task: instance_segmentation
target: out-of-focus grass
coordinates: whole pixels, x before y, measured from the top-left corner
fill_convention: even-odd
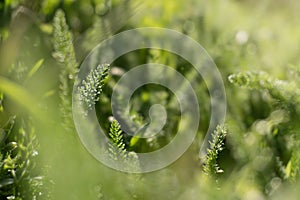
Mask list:
[[[279,133],[279,137],[266,126],[260,126],[273,118],[268,116],[273,112],[280,114],[279,118],[286,116],[279,112],[265,92],[250,91],[233,86],[226,80],[229,74],[247,70],[263,70],[269,72],[272,77],[289,81],[294,80],[286,68],[290,65],[299,65],[299,56],[300,33],[298,12],[300,5],[297,1],[228,1],[208,1],[184,0],[145,1],[141,3],[134,1],[127,4],[122,1],[83,1],[62,1],[47,0],[43,1],[8,1],[0,4],[1,15],[0,26],[1,44],[0,65],[0,90],[4,95],[4,109],[1,114],[0,127],[13,115],[23,118],[33,115],[34,127],[39,143],[39,156],[35,171],[45,177],[45,187],[51,190],[50,195],[54,199],[217,199],[225,198],[251,199],[284,198],[296,199],[297,178],[290,187],[290,181],[281,176],[279,171],[274,170],[276,163],[273,159],[277,156],[282,158],[283,171],[285,171],[290,158],[290,147],[284,143],[291,144],[300,136],[284,134],[292,132],[300,133],[295,119],[289,123],[282,121],[283,126],[273,126]],[[59,81],[60,65],[52,58],[53,49],[52,38],[53,30],[52,23],[54,14],[58,8],[63,8],[67,17],[67,22],[74,36],[75,51],[79,64],[84,57],[97,43],[119,31],[137,27],[151,26],[169,28],[184,32],[199,42],[205,48],[215,61],[224,79],[228,102],[227,124],[229,132],[225,150],[218,160],[224,172],[216,182],[207,177],[202,171],[198,157],[199,144],[205,131],[205,126],[199,128],[198,139],[180,159],[167,168],[160,171],[142,175],[124,174],[105,167],[88,154],[80,142],[75,131],[67,133],[61,125],[61,118],[59,108]],[[137,63],[151,60],[148,55],[156,55],[145,51],[120,59],[117,63],[119,68],[128,69],[126,63]],[[110,113],[107,109],[109,94],[104,94],[98,106],[100,111],[107,118]],[[157,52],[162,62],[172,58],[172,67],[179,65],[174,55],[167,55]],[[202,99],[204,103],[203,108],[209,111],[209,100],[203,91]],[[31,74],[33,67],[41,59],[45,60],[35,73]],[[103,93],[111,91],[110,84],[114,83],[116,77],[112,77]],[[23,74],[29,74],[30,77],[27,81]],[[204,113],[203,118],[209,118],[209,114]],[[24,26],[18,26],[22,21]]]

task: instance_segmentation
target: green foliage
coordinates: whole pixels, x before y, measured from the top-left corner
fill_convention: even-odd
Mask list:
[[[299,16],[300,3],[294,0],[273,2],[265,1],[254,3],[249,0],[238,1],[172,0],[157,1],[113,0],[68,1],[46,0],[7,0],[0,3],[0,199],[146,199],[224,199],[299,199],[300,153],[299,121],[300,113],[300,74],[299,45],[300,41]],[[181,122],[176,96],[165,88],[150,84],[138,89],[130,100],[130,117],[118,116],[120,124],[115,120],[110,123],[111,112],[110,97],[114,87],[120,77],[131,68],[146,63],[160,63],[174,68],[192,82],[200,104],[201,120],[195,141],[181,158],[166,168],[156,172],[134,176],[113,171],[95,162],[78,141],[72,120],[72,89],[75,81],[81,81],[80,98],[87,112],[94,107],[100,124],[105,130],[110,141],[107,154],[114,161],[122,161],[126,168],[139,167],[139,159],[136,153],[152,152],[164,147],[174,138]],[[134,51],[120,57],[109,65],[100,65],[90,71],[84,80],[76,80],[78,66],[90,50],[106,38],[123,30],[146,26],[170,28],[185,33],[203,45],[217,65],[223,78],[227,94],[227,106],[226,127],[218,126],[214,133],[202,170],[197,156],[201,142],[209,124],[211,104],[208,86],[188,62],[176,55],[161,50],[145,49]],[[122,130],[129,120],[135,125],[126,129],[136,130],[149,122],[149,108],[156,103],[163,105],[168,113],[167,123],[157,137],[143,138],[128,136]],[[64,134],[66,130],[72,134]],[[109,71],[111,76],[107,79]],[[49,166],[49,171],[44,171]]]
[[[19,130],[15,130],[17,126],[15,122],[17,121],[15,117],[12,117],[3,128],[4,129],[0,128],[1,136],[1,146],[2,144],[0,155],[0,197],[3,198],[28,199],[34,199],[47,197],[47,193],[42,187],[44,182],[43,177],[38,175],[35,171],[36,166],[35,162],[38,155],[38,150],[37,152],[38,145],[35,134],[33,128],[21,121],[21,126],[19,126]]]
[[[99,101],[99,95],[101,94],[105,79],[107,78],[109,70],[109,65],[107,64],[103,64],[105,65],[100,65],[98,66],[87,75],[86,79],[82,81],[82,85],[79,89],[80,97],[81,102],[84,104],[85,108],[90,109],[95,105],[95,103]]]
[[[248,137],[256,138],[253,145],[257,146],[258,150],[249,155],[249,159],[258,162],[258,157],[261,157],[266,165],[263,170],[264,178],[271,180],[265,191],[267,195],[272,195],[277,188],[268,189],[274,180],[282,180],[295,181],[296,177],[299,177],[299,135],[298,137],[299,129],[298,123],[299,113],[299,89],[297,86],[298,82],[297,77],[290,78],[289,80],[280,80],[265,72],[259,71],[255,72],[243,72],[235,74],[229,76],[229,81],[234,84],[240,87],[258,90],[264,95],[267,102],[271,107],[271,112],[267,118],[263,119],[257,119],[252,125],[250,131],[249,129]],[[246,152],[249,147],[245,141],[245,145],[240,145],[237,149],[243,149],[242,151]],[[256,171],[263,169],[250,169]],[[260,180],[258,176],[256,180]],[[293,69],[292,72],[296,72]]]
[[[135,169],[139,170],[139,161],[137,156],[135,152],[129,151],[127,151],[124,140],[122,131],[120,126],[118,122],[114,119],[113,118],[109,132],[110,141],[111,141],[108,145],[108,153],[110,158],[115,161],[121,161],[122,167],[129,170],[131,169]]]
[[[0,112],[4,111],[3,110],[3,93],[0,93]]]
[[[288,179],[294,181],[299,177],[300,173],[300,162],[299,149],[297,153],[296,151],[292,154],[291,158],[286,167],[286,175]]]
[[[113,160],[127,159],[126,158],[126,153],[125,144],[123,140],[123,136],[122,131],[118,122],[114,119],[111,124],[109,135],[111,140],[111,143],[109,143],[109,154]]]
[[[1,133],[1,146],[0,172],[1,178],[0,195],[3,197],[11,195],[13,193],[13,189],[12,184],[14,183],[13,174],[9,171],[12,171],[8,169],[15,169],[16,167],[16,157],[14,160],[11,156],[12,152],[17,146],[16,142],[11,142],[7,141],[7,139],[12,130],[12,129],[14,122],[12,119],[9,123],[7,123],[6,127],[1,127],[0,131]]]
[[[103,65],[98,65],[95,69],[91,70],[87,76],[83,81],[82,79],[82,85],[78,88],[80,96],[80,101],[84,106],[85,109],[89,110],[99,102],[102,91],[105,81],[108,76],[109,70],[110,68],[108,64],[101,64]],[[110,139],[108,150],[108,155],[112,160],[126,163],[124,167],[129,168],[134,167],[138,169],[139,166],[137,156],[134,152],[130,152],[126,150],[125,142],[121,128],[117,120],[113,119],[110,126],[108,135]]]
[[[72,98],[72,91],[75,78],[77,74],[78,66],[75,55],[73,44],[73,36],[68,27],[65,16],[64,12],[62,10],[58,10],[55,15],[53,22],[53,39],[54,51],[53,55],[57,61],[61,64],[61,68],[59,76],[60,85],[59,88],[60,89],[59,94],[61,101],[60,105],[60,109],[64,123],[64,127],[68,129],[72,129],[73,125],[72,118],[72,113],[71,109],[72,101],[71,96]]]
[[[212,141],[210,143],[210,149],[208,149],[208,152],[206,156],[204,165],[203,170],[207,175],[211,176],[215,176],[218,174],[223,173],[223,171],[219,166],[217,161],[220,155],[220,154],[223,149],[225,144],[224,143],[227,133],[227,132],[226,128],[219,125],[214,132],[212,137]]]
[[[294,104],[296,106],[300,101],[299,94],[300,96],[300,91],[297,87],[297,83],[295,82],[290,82],[276,79],[264,72],[260,71],[256,72],[248,72],[240,73],[229,76],[229,80],[230,82],[242,87],[246,87],[251,89],[266,90],[271,96],[273,98],[280,101],[282,103],[290,104]]]
[[[24,80],[24,79],[28,71],[28,67],[23,63],[22,62],[18,62],[18,63],[12,65],[10,69],[10,72],[9,73],[14,75],[14,78],[19,82],[25,81]]]

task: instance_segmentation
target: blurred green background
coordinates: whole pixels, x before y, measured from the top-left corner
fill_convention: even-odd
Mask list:
[[[300,45],[300,2],[295,0],[184,0],[141,1],[133,0],[1,0],[0,6],[0,199],[119,199],[239,199],[252,200],[275,199],[299,199],[300,131],[299,119]],[[100,42],[122,31],[141,27],[159,27],[173,29],[190,36],[202,45],[215,62],[223,78],[227,96],[227,114],[225,126],[228,132],[224,144],[224,150],[215,157],[223,173],[210,174],[203,170],[206,162],[198,158],[200,147],[208,126],[210,117],[210,98],[206,86],[201,77],[197,77],[197,85],[193,85],[200,103],[201,119],[197,136],[194,142],[185,154],[173,164],[162,170],[145,174],[126,174],[108,168],[97,161],[82,146],[72,123],[71,103],[73,83],[80,65],[87,54]],[[148,85],[136,91],[132,100],[131,118],[139,125],[148,120],[147,114],[150,105],[159,102],[166,106],[168,113],[168,120],[161,137],[151,140],[142,140],[134,141],[129,137],[124,136],[124,142],[127,150],[138,152],[154,151],[168,143],[176,132],[179,120],[177,105],[171,104],[170,91],[156,85]],[[122,74],[131,68],[140,64],[154,62],[170,66],[189,78],[193,77],[193,70],[189,63],[178,56],[161,50],[143,49],[120,57],[111,66],[110,76],[106,79],[100,99],[95,105],[100,123],[108,133],[110,125],[109,119],[111,115],[110,98],[113,87]]]

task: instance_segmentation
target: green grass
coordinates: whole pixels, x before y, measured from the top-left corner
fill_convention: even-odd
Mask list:
[[[245,0],[208,1],[202,0],[175,1],[167,0],[156,2],[152,1],[98,0],[61,1],[51,0],[8,0],[0,2],[0,199],[144,199],[297,199],[300,169],[300,88],[300,61],[299,56],[300,33],[298,12],[300,3],[295,0],[267,0],[256,2]],[[110,140],[108,153],[112,159],[126,160],[128,167],[139,167],[137,153],[151,152],[164,147],[175,137],[180,121],[180,110],[173,93],[166,88],[151,84],[139,88],[132,97],[130,104],[130,119],[119,119],[132,121],[135,127],[146,125],[150,120],[148,112],[151,105],[159,103],[165,107],[168,114],[167,123],[158,136],[150,139],[128,136],[122,130],[122,124],[113,119],[110,101],[113,89],[122,74],[135,66],[147,63],[160,63],[171,67],[193,82],[201,113],[201,118],[195,140],[182,157],[167,167],[158,171],[142,174],[123,173],[110,169],[93,158],[83,146],[75,130],[72,117],[72,94],[74,81],[82,81],[81,91],[83,103],[88,107],[95,107],[97,118],[106,135]],[[197,77],[190,63],[176,55],[162,50],[142,49],[121,56],[108,67],[105,62],[93,71],[86,80],[77,80],[77,74],[81,63],[91,50],[100,42],[122,31],[146,26],[150,26],[174,29],[193,38],[205,48],[216,64],[222,76],[227,96],[227,110],[225,123],[216,127],[205,158],[199,158],[199,151],[209,125],[211,107],[208,89],[202,77]]]

